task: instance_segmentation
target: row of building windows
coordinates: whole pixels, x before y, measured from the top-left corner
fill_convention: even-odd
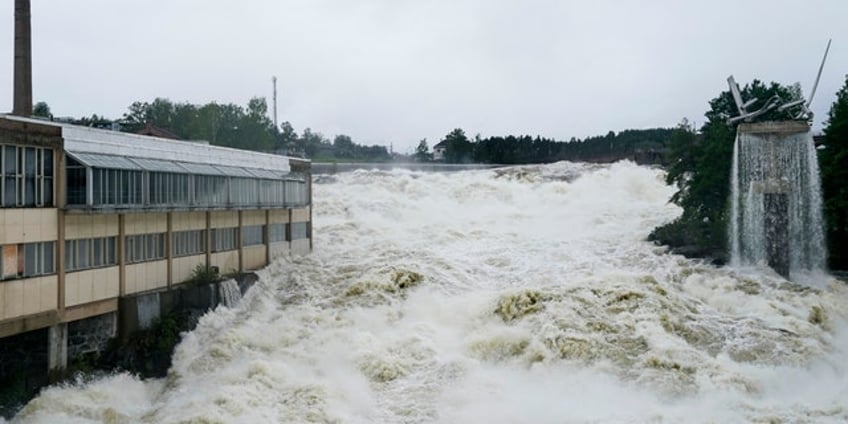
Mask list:
[[[264,239],[264,235],[265,225],[255,225],[253,226],[246,226],[242,228],[242,246],[250,246],[261,245],[265,243]]]
[[[146,234],[126,236],[125,251],[125,258],[127,263],[135,263],[165,259],[166,258],[165,245],[166,233],[155,233],[153,234]]]
[[[165,206],[283,206],[299,206],[308,204],[308,196],[305,180],[271,180],[252,178],[182,174],[178,173],[115,169],[88,168],[68,157],[67,176],[68,184],[67,193],[69,205],[123,206],[142,205]],[[90,178],[91,198],[87,197]]]
[[[236,250],[236,236],[238,227],[233,227],[231,228],[220,228],[212,230],[212,252],[219,252],[232,250]]]
[[[2,257],[0,263],[0,279],[28,277],[55,273],[55,242],[49,242],[5,245],[0,246]],[[96,238],[65,240],[65,267],[68,272],[118,265],[117,236]],[[127,264],[166,259],[165,246],[166,232],[126,236],[125,255]],[[190,230],[174,232],[172,236],[172,249],[174,257],[204,254],[206,249],[206,230]],[[212,252],[232,251],[236,249],[238,227],[212,229]],[[264,244],[265,225],[242,227],[242,246],[252,246]],[[268,237],[271,244],[286,241],[286,224],[270,224]],[[291,228],[291,239],[295,240],[307,238],[307,223],[292,223]]]
[[[0,279],[8,279],[22,277],[30,277],[55,273],[55,242],[45,242],[7,245],[0,246],[0,252],[2,252],[2,261],[0,261]]]
[[[22,207],[39,207],[52,206],[54,202],[54,195],[53,150],[48,148],[28,147],[14,145],[0,144],[0,206],[5,208]]]
[[[173,256],[178,257],[204,254],[206,250],[206,230],[189,230],[187,231],[180,231],[172,233],[172,248]]]
[[[117,265],[117,237],[110,237],[83,239],[66,240],[65,245],[65,266],[67,271],[73,271]]]

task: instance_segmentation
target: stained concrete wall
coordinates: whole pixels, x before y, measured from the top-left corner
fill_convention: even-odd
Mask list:
[[[125,293],[130,294],[159,289],[167,286],[167,260],[159,260],[159,261],[130,264],[126,266],[126,280]]]
[[[103,268],[72,272],[65,274],[65,305],[68,307],[117,297],[119,294],[119,276],[120,270],[118,266]]]

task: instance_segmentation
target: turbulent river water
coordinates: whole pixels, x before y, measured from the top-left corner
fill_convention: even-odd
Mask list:
[[[768,270],[719,268],[671,254],[644,240],[653,227],[678,217],[680,210],[667,202],[674,189],[665,185],[661,171],[623,162],[605,166],[568,163],[453,173],[419,173],[404,171],[359,171],[315,178],[315,250],[311,256],[281,259],[260,272],[260,280],[236,308],[220,307],[207,315],[176,349],[173,367],[165,379],[144,381],[123,373],[45,390],[15,417],[14,422],[205,423],[303,422],[388,423],[754,422],[848,422],[848,288],[828,275],[809,276],[804,285],[790,283]]]

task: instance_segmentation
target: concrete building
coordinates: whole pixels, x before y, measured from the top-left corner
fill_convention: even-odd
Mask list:
[[[116,313],[126,299],[174,290],[191,277],[195,267],[216,267],[223,273],[258,269],[280,255],[308,253],[312,249],[310,163],[304,160],[188,142],[69,125],[9,115],[0,116],[0,338],[49,327],[51,369],[64,367],[68,323]]]

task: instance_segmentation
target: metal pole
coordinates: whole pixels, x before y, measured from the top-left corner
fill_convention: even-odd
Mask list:
[[[277,90],[276,88],[277,78],[276,76],[272,76],[273,90],[273,111],[274,125],[276,129],[280,129],[278,128],[277,113]]]

